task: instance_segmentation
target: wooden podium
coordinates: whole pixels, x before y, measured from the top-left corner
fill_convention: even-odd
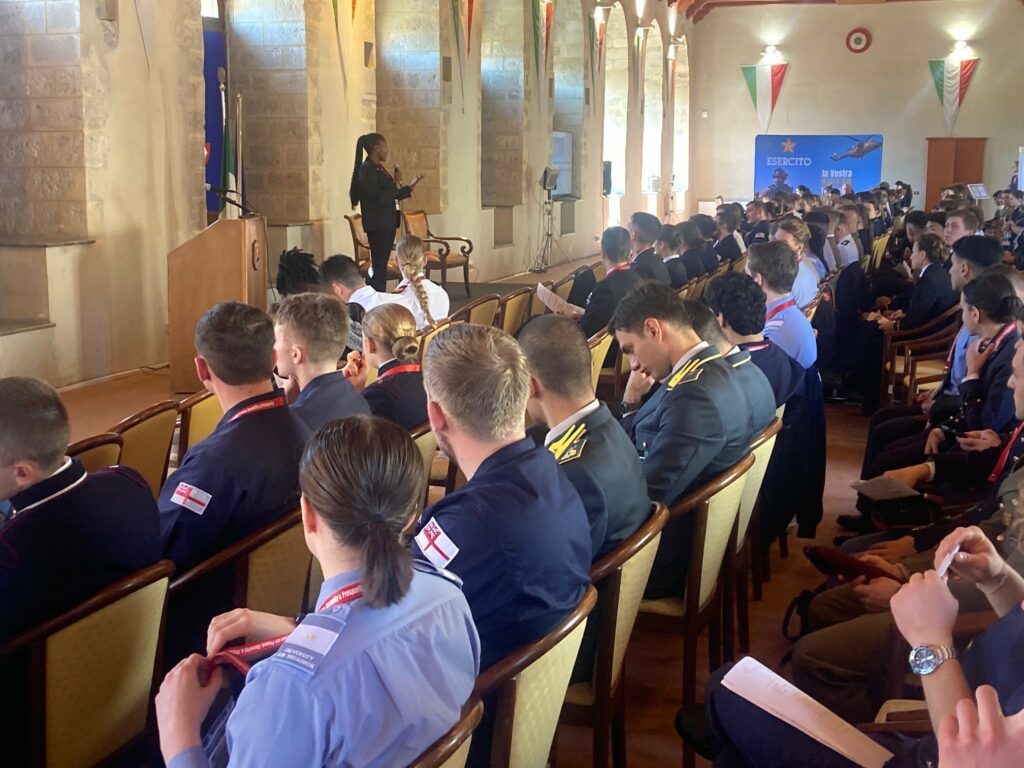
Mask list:
[[[261,217],[217,221],[168,254],[168,310],[170,385],[173,392],[195,392],[201,388],[194,364],[195,350],[193,342],[196,325],[203,313],[215,304],[226,301],[240,301],[266,310],[267,274],[267,239],[265,219]]]

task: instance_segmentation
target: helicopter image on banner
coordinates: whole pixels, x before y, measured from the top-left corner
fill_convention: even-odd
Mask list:
[[[854,145],[840,153],[831,154],[832,161],[838,161],[845,158],[863,158],[868,154],[881,148],[883,144],[880,135],[877,139],[873,136],[863,139],[851,136],[847,136],[856,143]]]

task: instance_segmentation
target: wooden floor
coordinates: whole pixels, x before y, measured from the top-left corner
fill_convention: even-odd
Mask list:
[[[627,659],[627,739],[630,768],[652,768],[679,764],[682,745],[672,722],[680,704],[681,646],[679,638],[639,628],[633,637]],[[107,430],[123,418],[160,400],[183,397],[170,392],[167,368],[135,372],[64,390],[61,394],[70,414],[73,440]],[[791,645],[781,635],[781,618],[790,600],[803,589],[815,585],[820,579],[802,555],[802,547],[809,542],[790,537],[790,558],[779,560],[777,546],[773,551],[771,582],[765,585],[764,601],[751,604],[752,655],[774,668]],[[834,517],[853,508],[854,495],[848,484],[858,477],[867,424],[857,405],[827,405],[828,467],[824,502],[825,520],[818,530],[817,543],[829,543],[838,532]],[[559,765],[563,768],[581,768],[591,765],[590,731],[580,728],[561,728],[559,734]],[[554,267],[543,279],[557,279],[579,264]],[[707,672],[706,639],[698,657],[702,682]],[[515,276],[509,282],[528,282],[521,276]]]

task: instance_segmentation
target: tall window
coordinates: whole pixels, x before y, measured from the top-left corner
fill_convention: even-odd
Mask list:
[[[219,0],[201,0],[201,14],[203,17],[214,18],[220,18],[221,14],[219,4]]]

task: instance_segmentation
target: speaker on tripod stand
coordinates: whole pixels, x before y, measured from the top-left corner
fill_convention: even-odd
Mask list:
[[[551,250],[554,238],[552,191],[557,187],[560,170],[549,166],[544,169],[541,177],[540,184],[545,194],[542,210],[543,223],[544,231],[540,247],[529,270],[531,272],[543,273],[547,271],[550,265]]]

